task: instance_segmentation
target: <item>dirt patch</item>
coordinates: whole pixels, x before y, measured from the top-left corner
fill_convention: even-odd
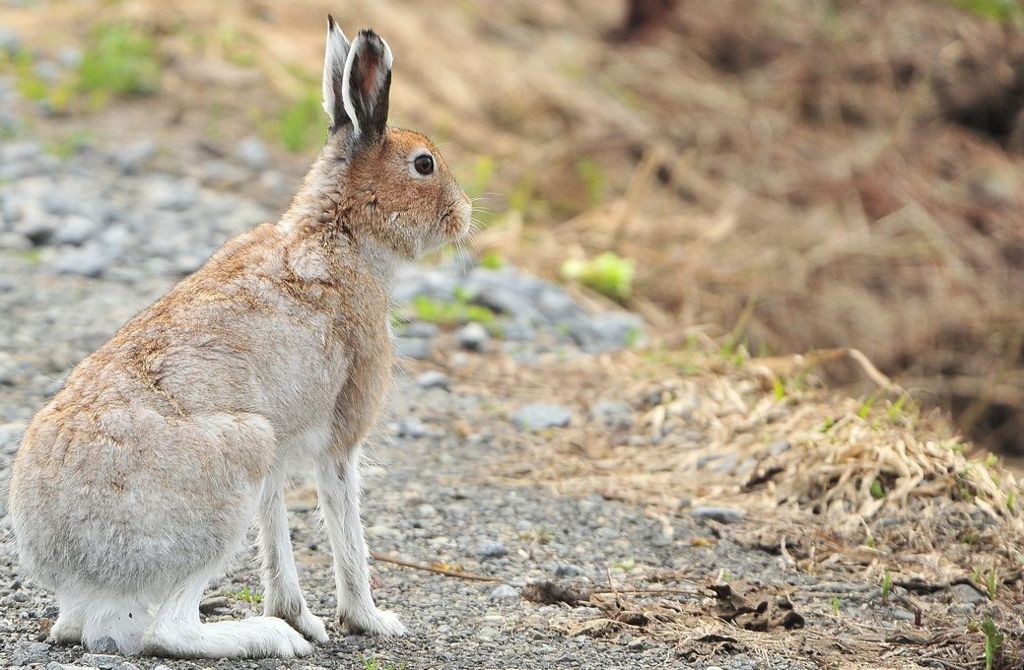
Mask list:
[[[1020,485],[994,457],[973,457],[939,414],[923,412],[903,395],[881,392],[856,399],[839,397],[821,386],[814,371],[779,376],[779,359],[752,359],[694,343],[688,351],[625,353],[602,358],[600,364],[549,361],[540,367],[518,365],[504,358],[483,358],[451,368],[458,387],[509,398],[494,409],[500,416],[528,398],[570,403],[577,417],[569,428],[519,436],[520,455],[496,464],[504,484],[543,483],[561,494],[582,496],[597,490],[603,498],[643,505],[652,518],[670,519],[679,514],[709,519],[706,533],[690,539],[693,547],[738,546],[761,552],[778,566],[777,573],[757,583],[734,582],[726,571],[711,583],[684,570],[639,571],[605,583],[548,582],[534,585],[533,600],[597,608],[599,615],[568,615],[556,622],[566,634],[618,640],[647,639],[672,642],[681,657],[689,659],[763,649],[799,650],[799,657],[842,667],[982,667],[988,624],[1003,634],[1006,669],[1022,654],[1024,586],[1020,540],[1024,532]]]

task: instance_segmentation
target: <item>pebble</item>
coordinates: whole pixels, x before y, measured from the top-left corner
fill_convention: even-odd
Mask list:
[[[270,165],[270,155],[268,150],[262,140],[255,136],[248,136],[240,141],[237,145],[235,151],[235,157],[243,164],[255,170],[260,170],[264,169]]]
[[[400,336],[407,337],[431,339],[439,335],[440,331],[439,327],[435,324],[422,321],[413,321],[406,325],[402,331]]]
[[[70,274],[88,277],[100,277],[109,265],[109,259],[104,249],[98,244],[87,244],[80,247],[70,247],[64,250],[57,259],[56,266],[57,272],[61,274]]]
[[[571,564],[559,564],[554,570],[554,576],[558,578],[564,578],[581,576],[584,572],[579,567]]]
[[[424,372],[418,376],[416,380],[417,384],[420,388],[429,389],[438,388],[448,390],[450,383],[449,377],[445,374],[439,371],[434,370],[430,370]]]
[[[489,596],[491,600],[501,600],[518,599],[520,596],[519,590],[512,586],[507,584],[502,584],[492,590]]]
[[[416,417],[405,417],[399,422],[398,431],[398,436],[408,438],[417,439],[426,435],[427,431],[426,427],[420,419]]]
[[[969,585],[967,584],[955,584],[950,589],[952,595],[957,601],[974,605],[985,603],[989,601],[988,597]]]
[[[506,546],[499,542],[488,541],[481,544],[477,551],[477,556],[480,558],[498,558],[506,556],[508,554],[508,550]]]
[[[745,515],[741,510],[723,507],[703,506],[698,506],[691,509],[691,516],[697,519],[707,519],[719,522],[725,524],[737,523],[743,520]]]
[[[461,328],[457,334],[457,339],[461,347],[470,351],[484,351],[490,338],[490,336],[484,326],[476,322],[470,322]]]
[[[204,599],[200,602],[199,611],[204,614],[212,614],[215,610],[230,607],[230,602],[226,597],[220,596],[213,596]]]
[[[12,56],[17,54],[21,50],[22,46],[21,39],[17,31],[11,28],[0,26],[0,51]]]
[[[395,339],[395,350],[397,355],[403,357],[418,360],[429,360],[433,355],[433,342],[431,339],[416,337],[399,337]]]
[[[113,162],[126,174],[134,174],[142,171],[157,151],[157,144],[151,139],[142,139],[126,145],[115,152],[111,157]]]
[[[102,670],[109,670],[113,668],[122,661],[121,657],[115,655],[103,653],[86,653],[78,660],[84,665],[99,668]]]
[[[627,403],[603,400],[594,404],[590,409],[590,415],[592,420],[609,428],[625,430],[633,426],[633,412],[631,407]]]
[[[76,215],[70,215],[60,222],[53,235],[53,241],[59,244],[76,245],[80,245],[96,232],[99,227],[97,223],[92,219],[87,217]]]
[[[568,426],[572,418],[572,413],[570,409],[561,405],[535,403],[524,405],[514,412],[511,418],[514,425],[520,430],[534,432],[540,431],[552,428]]]

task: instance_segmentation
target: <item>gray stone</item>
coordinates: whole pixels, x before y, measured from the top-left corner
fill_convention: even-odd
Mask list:
[[[142,171],[155,154],[157,149],[156,143],[151,139],[143,139],[122,147],[112,155],[113,162],[124,172],[128,174],[134,174]]]
[[[17,449],[23,437],[26,428],[26,424],[19,422],[0,424],[0,455],[13,455]]]
[[[607,312],[584,319],[576,319],[568,322],[569,333],[576,343],[587,353],[603,353],[643,343],[646,338],[643,327],[643,322],[639,316],[624,312]]]
[[[609,428],[616,429],[629,429],[633,424],[633,412],[631,407],[626,403],[604,400],[600,400],[590,407],[590,415],[592,420]]]
[[[401,335],[405,337],[430,338],[436,337],[440,332],[439,327],[435,324],[422,321],[413,321],[406,325],[401,331]]]
[[[98,230],[99,226],[93,219],[87,217],[76,215],[70,215],[63,219],[59,224],[53,234],[53,241],[59,244],[76,245],[82,244]]]
[[[56,661],[51,661],[46,665],[46,670],[91,670],[86,666],[71,664],[63,664]]]
[[[489,596],[491,600],[503,600],[518,599],[520,596],[519,590],[512,586],[507,584],[502,584],[493,589]]]
[[[511,418],[514,425],[521,430],[534,432],[552,428],[568,426],[572,418],[572,413],[570,409],[564,406],[551,404],[534,403],[522,406],[514,412]]]
[[[21,50],[22,46],[21,39],[17,31],[10,27],[0,26],[0,51],[11,56],[15,55]]]
[[[509,553],[507,547],[502,543],[490,541],[486,541],[481,544],[477,551],[477,556],[481,558],[498,558],[506,556]]]
[[[395,347],[397,355],[416,360],[427,360],[431,358],[433,354],[433,343],[431,339],[414,337],[398,337],[395,341]]]
[[[64,68],[77,68],[82,59],[82,52],[72,47],[65,47],[60,50],[58,54],[58,61]]]
[[[989,601],[987,596],[971,586],[967,584],[957,584],[952,586],[950,590],[955,600],[964,603],[975,605],[986,603]]]
[[[31,240],[22,234],[14,232],[2,232],[0,235],[0,249],[5,249],[19,251],[24,251],[29,249],[33,246]]]
[[[40,60],[34,64],[33,69],[36,76],[45,82],[51,84],[56,83],[62,75],[62,69],[58,64],[51,60]]]
[[[72,247],[65,249],[57,259],[56,266],[58,273],[79,275],[89,277],[100,277],[109,265],[109,259],[105,251],[99,244],[89,243],[80,247]]]
[[[488,333],[484,326],[476,322],[470,322],[464,326],[458,331],[457,336],[458,341],[461,347],[467,350],[474,351],[484,351],[490,338]]]
[[[554,570],[554,575],[558,578],[577,577],[582,575],[583,571],[577,566],[570,564],[559,564]]]
[[[52,216],[34,211],[30,214],[23,214],[22,218],[14,226],[13,230],[31,241],[34,245],[41,245],[46,243],[51,238],[58,226],[58,219]]]
[[[402,437],[417,439],[426,435],[428,430],[420,419],[416,417],[406,417],[399,422],[398,435]]]
[[[744,519],[744,513],[740,510],[722,507],[704,506],[696,506],[691,511],[691,516],[697,519],[713,520],[725,524],[737,523]]]
[[[432,370],[428,370],[419,375],[416,380],[418,386],[425,389],[439,388],[445,390],[449,390],[450,381],[448,376],[440,371]]]
[[[111,670],[123,660],[119,656],[108,653],[93,652],[84,654],[79,660],[83,665],[99,668],[102,670]],[[116,645],[111,638],[105,638],[99,642],[109,641],[109,645],[116,649]]]
[[[270,162],[270,155],[265,145],[262,140],[255,136],[250,136],[241,140],[237,145],[235,149],[235,157],[242,163],[255,170],[261,170],[269,166]]]
[[[19,374],[19,365],[12,355],[4,351],[0,351],[0,385],[12,385],[17,381]]]
[[[158,209],[177,211],[184,210],[195,205],[198,197],[198,190],[192,182],[187,180],[162,177],[150,181],[146,190],[146,198]]]
[[[18,666],[24,666],[36,664],[43,664],[48,662],[49,658],[50,645],[46,643],[34,642],[29,644],[21,643],[16,645],[11,656],[13,665]]]
[[[210,614],[219,609],[230,607],[230,602],[226,597],[220,596],[212,596],[201,600],[199,607],[199,611],[204,614]]]

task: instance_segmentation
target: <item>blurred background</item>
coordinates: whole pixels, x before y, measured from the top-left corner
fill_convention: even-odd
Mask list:
[[[720,340],[726,348],[762,356],[841,346],[858,348],[923,403],[949,411],[964,434],[991,449],[1024,455],[1024,210],[1021,193],[1024,141],[1024,10],[1013,0],[721,0],[712,4],[687,0],[510,0],[498,3],[347,0],[343,2],[65,1],[0,1],[0,84],[16,102],[0,113],[0,136],[13,142],[22,134],[47,138],[47,151],[66,159],[92,143],[123,144],[157,163],[187,158],[206,186],[246,191],[275,213],[283,208],[326,134],[319,93],[326,14],[331,11],[350,36],[366,25],[385,35],[395,54],[391,123],[424,131],[436,140],[481,211],[477,250],[488,267],[512,263],[584,288],[598,301],[616,302],[645,316],[654,336],[675,347],[697,328]],[[862,375],[836,362],[825,369],[836,384],[855,383]],[[225,158],[244,161],[261,175],[224,169]]]

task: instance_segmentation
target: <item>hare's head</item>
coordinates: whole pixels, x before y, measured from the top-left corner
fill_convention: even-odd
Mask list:
[[[457,183],[437,149],[428,138],[416,132],[387,127],[392,54],[386,42],[371,30],[362,30],[350,44],[334,20],[329,16],[323,80],[323,105],[331,121],[329,138],[312,176],[319,188],[341,195],[336,219],[354,237],[371,240],[377,245],[402,257],[413,258],[442,244],[457,241],[468,233],[471,223],[471,202]]]

